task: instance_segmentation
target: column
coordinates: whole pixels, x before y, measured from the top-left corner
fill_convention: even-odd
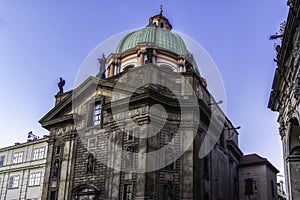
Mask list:
[[[109,67],[109,70],[108,77],[110,77],[114,75],[115,68],[115,64],[113,63],[111,63]]]
[[[75,139],[76,135],[73,131],[68,133],[64,133],[64,138],[65,144],[64,142],[63,158],[61,162],[60,180],[59,187],[58,195],[58,199],[71,199],[71,188],[73,177],[73,171],[74,163],[75,159],[74,159],[76,151],[75,146]]]
[[[144,53],[142,51],[140,54],[140,65],[143,65],[144,63]]]

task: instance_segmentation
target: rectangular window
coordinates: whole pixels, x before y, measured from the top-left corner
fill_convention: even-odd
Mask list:
[[[132,200],[133,199],[132,196],[132,184],[125,184],[124,187],[124,193],[123,200]]]
[[[34,172],[36,173],[31,173],[29,179],[29,186],[39,186],[41,181],[41,172]]]
[[[12,160],[13,164],[17,164],[22,162],[23,160],[23,152],[17,152],[19,153],[14,153],[13,158],[13,162]]]
[[[209,179],[209,161],[208,157],[204,157],[203,160],[203,177],[207,179]]]
[[[3,166],[4,165],[4,161],[5,157],[4,155],[2,156],[0,156],[0,166]]]
[[[224,136],[224,131],[223,131],[220,136],[219,142],[220,140],[220,145],[223,149],[225,147],[225,143],[224,139],[225,141]]]
[[[271,180],[271,193],[274,198],[275,195],[275,191],[274,193],[275,187],[274,186],[274,182],[275,181]]]
[[[8,188],[12,189],[13,188],[18,188],[19,184],[19,182],[20,176],[11,176],[9,179]]]
[[[93,113],[93,120],[92,118],[93,122],[92,125],[99,125],[101,121],[101,104],[100,102],[96,102],[94,106]]]
[[[45,154],[45,147],[40,147],[42,148],[38,148],[34,149],[33,161],[34,160],[36,160],[43,159]]]
[[[249,178],[245,179],[245,194],[250,195],[254,194],[253,185],[253,179],[252,178]]]
[[[50,200],[56,200],[56,191],[51,191],[50,194]]]
[[[96,138],[91,138],[89,139],[88,140],[88,149],[96,148]]]
[[[62,147],[58,146],[56,148],[56,154],[59,155],[60,154],[61,148]]]
[[[134,134],[133,130],[129,130],[127,133],[127,140],[129,141],[133,140],[134,136]]]

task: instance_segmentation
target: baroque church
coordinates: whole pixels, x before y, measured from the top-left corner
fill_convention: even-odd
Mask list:
[[[276,62],[277,66],[274,77],[271,94],[270,95],[268,107],[273,111],[278,112],[279,133],[281,137],[283,150],[283,155],[287,192],[287,199],[300,199],[300,118],[300,108],[299,104],[300,92],[300,62],[299,57],[300,53],[299,49],[300,43],[300,0],[288,0],[287,3],[289,7],[289,11],[287,19],[281,26],[281,32],[274,35],[269,39],[279,39],[281,40],[276,47],[277,55],[274,61]]]
[[[47,162],[43,187],[43,199],[47,200],[64,199],[74,199],[78,200],[97,199],[118,200],[167,199],[225,199],[232,200],[239,199],[238,165],[243,154],[238,145],[238,132],[231,122],[225,115],[207,89],[207,83],[198,70],[197,64],[182,38],[172,30],[172,25],[164,15],[161,8],[160,13],[150,18],[146,27],[128,34],[119,43],[115,50],[107,58],[103,55],[99,60],[100,68],[99,73],[88,78],[76,88],[66,92],[63,91],[64,80],[59,83],[60,91],[55,97],[55,105],[39,122],[49,133]]]

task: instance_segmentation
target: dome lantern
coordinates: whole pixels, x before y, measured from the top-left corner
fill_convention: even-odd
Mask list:
[[[155,27],[163,28],[169,30],[173,29],[172,28],[172,26],[168,19],[164,16],[163,16],[162,12],[163,14],[162,4],[160,7],[160,14],[154,16],[149,18],[149,24],[151,24],[155,25]]]

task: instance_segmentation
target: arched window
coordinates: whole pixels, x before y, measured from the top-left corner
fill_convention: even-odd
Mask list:
[[[89,153],[86,161],[87,173],[93,173],[94,171],[95,163],[95,159],[93,154],[91,152],[90,155]]]
[[[93,199],[98,199],[98,197],[101,191],[100,188],[95,185],[91,184],[82,184],[84,185],[80,185],[74,188],[72,191],[73,199],[75,196],[75,200],[83,200],[90,199],[95,200]]]
[[[290,127],[289,144],[289,151],[290,155],[300,155],[300,128],[298,120],[296,118],[292,118],[294,119],[290,120]]]

